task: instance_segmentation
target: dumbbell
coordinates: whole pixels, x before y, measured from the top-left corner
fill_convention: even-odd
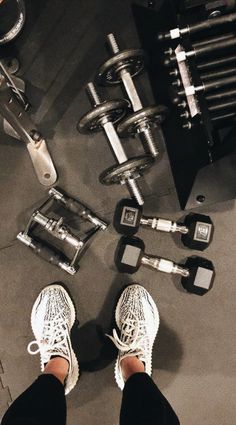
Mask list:
[[[129,106],[128,100],[114,100],[102,102],[95,88],[94,84],[90,82],[87,86],[87,91],[91,100],[93,103],[94,108],[82,117],[79,122],[77,128],[79,132],[86,133],[104,130],[114,154],[119,164],[111,167],[102,173],[99,178],[101,183],[106,185],[117,184],[127,184],[129,190],[131,194],[141,206],[144,202],[142,194],[137,184],[136,179],[153,164],[154,160],[151,155],[144,155],[129,159],[127,157],[114,126],[125,114]]]
[[[170,260],[145,254],[145,244],[141,239],[134,237],[122,237],[119,241],[115,255],[115,263],[119,272],[131,274],[136,273],[141,265],[144,265],[159,271],[172,274],[178,274],[182,276],[181,281],[182,286],[189,292],[198,295],[203,295],[209,291],[212,288],[214,279],[214,267],[211,261],[201,257],[188,257],[184,266],[182,265],[176,264]]]
[[[133,113],[123,120],[118,126],[117,130],[121,137],[126,137],[139,135],[141,140],[148,148],[153,156],[156,157],[159,153],[155,135],[153,129],[159,126],[166,116],[167,112],[167,108],[164,106],[155,106],[143,107],[143,106],[132,78],[136,76],[144,69],[144,52],[140,49],[129,49],[121,51],[113,34],[108,34],[107,39],[109,45],[113,56],[100,67],[97,76],[97,81],[102,85],[110,85],[119,84],[122,82],[133,108],[134,113]]]
[[[123,199],[117,204],[114,215],[113,223],[115,228],[118,233],[131,236],[137,233],[139,226],[148,227],[152,228],[153,230],[172,233],[178,232],[182,234],[181,239],[184,245],[189,248],[202,251],[206,249],[212,241],[214,230],[214,226],[210,217],[205,215],[191,213],[185,217],[184,223],[180,223],[156,217],[142,216],[143,208],[137,204],[133,199]]]
[[[177,27],[165,33],[163,33],[159,34],[157,38],[159,42],[160,41],[171,40],[180,38],[183,35],[187,34],[191,35],[195,33],[199,32],[203,30],[210,30],[213,28],[226,24],[230,24],[236,21],[236,13],[231,13],[233,14],[228,14],[212,19],[210,19],[195,23],[182,28]]]

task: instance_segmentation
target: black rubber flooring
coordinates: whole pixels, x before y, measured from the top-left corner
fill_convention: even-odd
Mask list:
[[[115,384],[113,370],[116,355],[103,333],[110,331],[114,305],[121,290],[130,282],[138,282],[144,285],[154,298],[160,311],[161,327],[153,351],[154,379],[175,408],[183,425],[234,425],[236,413],[235,400],[236,353],[235,298],[235,201],[210,206],[205,212],[212,216],[216,227],[214,242],[202,255],[216,263],[216,278],[214,288],[204,298],[186,294],[180,284],[179,279],[143,268],[131,277],[117,273],[113,259],[119,237],[111,224],[106,232],[98,235],[82,260],[79,272],[73,277],[46,263],[34,255],[16,239],[17,233],[23,229],[31,213],[47,195],[47,190],[37,182],[26,148],[23,144],[7,136],[1,130],[0,155],[1,236],[0,241],[0,340],[0,416],[4,413],[8,403],[22,392],[39,373],[39,359],[28,355],[26,348],[33,337],[30,327],[30,313],[35,298],[44,286],[54,281],[62,281],[68,286],[77,307],[79,326],[74,332],[82,374],[77,387],[68,397],[68,425],[116,425],[118,421],[121,394]],[[79,134],[76,129],[78,119],[91,107],[83,87],[95,77],[97,68],[107,57],[105,38],[107,33],[114,32],[123,47],[138,47],[139,43],[129,1],[107,0],[55,0],[35,2],[27,0],[27,23],[16,43],[16,54],[21,63],[20,75],[26,82],[26,92],[32,104],[31,113],[46,139],[59,175],[58,185],[73,196],[83,200],[105,219],[111,222],[115,204],[128,193],[124,187],[106,187],[99,183],[98,176],[106,168],[115,163],[103,133],[89,136]],[[177,199],[164,143],[159,133],[161,154],[155,165],[140,183],[145,197],[145,213],[175,219],[183,218]],[[143,230],[139,234],[145,241],[147,252],[180,262],[193,253],[184,248],[177,237]],[[145,73],[136,80],[145,104],[152,103],[152,95],[147,77]],[[128,154],[134,156],[143,153],[142,146],[130,139],[127,143]],[[123,93],[120,87],[102,90],[103,98],[122,97]]]

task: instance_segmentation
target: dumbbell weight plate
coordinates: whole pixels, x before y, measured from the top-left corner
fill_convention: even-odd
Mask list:
[[[26,16],[24,0],[12,0],[11,2],[13,7],[17,9],[17,19],[12,27],[4,34],[1,33],[0,38],[0,45],[6,44],[7,43],[14,39],[19,33],[22,29],[24,25]],[[7,12],[10,13],[6,10],[4,10],[6,4],[6,7],[11,6],[10,2],[5,0],[3,0],[0,4],[0,13],[6,15]]]
[[[185,267],[189,270],[190,273],[188,277],[183,277],[181,280],[182,285],[188,292],[193,293],[197,295],[203,295],[207,293],[212,288],[214,280],[215,274],[213,263],[205,258],[199,257],[189,257],[185,263]]]
[[[121,80],[119,73],[122,69],[126,69],[130,74],[133,77],[139,74],[143,70],[144,66],[144,51],[140,49],[127,49],[115,55],[108,60],[99,68],[97,76],[97,80],[99,84],[104,85],[108,85],[119,84]]]
[[[145,170],[151,167],[155,161],[153,157],[149,155],[144,155],[134,158],[132,158],[121,164],[120,165],[111,167],[103,172],[100,176],[99,179],[102,184],[107,185],[116,184],[120,184],[121,181],[125,181],[128,177],[132,178],[135,173],[141,173]]]
[[[117,130],[121,137],[127,137],[135,135],[137,133],[137,129],[144,124],[151,125],[157,125],[161,124],[167,115],[168,109],[162,105],[157,106],[152,106],[144,108],[132,114],[126,118],[118,125]]]
[[[77,126],[78,131],[82,133],[94,132],[102,130],[102,120],[107,117],[111,122],[116,123],[120,121],[125,115],[129,107],[129,102],[124,99],[118,99],[116,100],[106,101],[102,103],[97,106],[92,110],[85,114],[80,120]]]

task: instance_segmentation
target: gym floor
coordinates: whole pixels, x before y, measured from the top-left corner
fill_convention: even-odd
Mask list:
[[[131,282],[139,282],[151,293],[159,308],[161,319],[160,329],[153,351],[153,378],[175,409],[183,425],[234,425],[236,416],[235,391],[236,368],[235,283],[235,200],[213,205],[203,211],[211,216],[215,224],[214,242],[202,255],[215,263],[216,277],[213,289],[203,297],[184,293],[178,278],[141,268],[134,276],[118,274],[114,268],[113,256],[119,238],[111,224],[105,233],[99,233],[81,263],[80,271],[73,277],[46,263],[34,255],[16,239],[16,234],[23,229],[31,213],[46,196],[46,189],[37,182],[26,147],[1,132],[0,169],[1,192],[0,293],[1,304],[0,315],[0,417],[9,404],[32,382],[39,372],[39,358],[28,355],[26,347],[33,338],[30,326],[30,313],[35,298],[44,286],[55,281],[65,282],[76,304],[79,322],[74,333],[82,373],[78,385],[68,397],[68,425],[118,425],[121,393],[116,386],[113,373],[115,354],[110,343],[102,337],[102,332],[110,332],[114,306],[121,289]],[[93,78],[97,68],[108,56],[105,46],[106,33],[114,32],[124,47],[138,47],[139,43],[129,0],[55,0],[35,2],[26,0],[27,22],[23,32],[16,43],[17,55],[21,63],[20,75],[25,79],[33,117],[46,138],[59,174],[58,186],[89,205],[106,220],[112,222],[114,208],[118,200],[126,196],[126,188],[101,186],[97,176],[115,162],[103,134],[83,136],[76,131],[77,120],[91,107],[83,87]],[[145,213],[180,220],[184,215],[179,206],[164,143],[160,140],[161,154],[154,167],[142,180],[141,184],[145,199]],[[188,255],[197,254],[181,246],[179,238],[142,229],[139,234],[145,241],[147,252],[182,262]],[[147,105],[153,101],[146,73],[137,79],[141,95]],[[134,156],[142,153],[142,148],[132,141],[127,141],[127,150]],[[104,97],[122,97],[121,87],[103,90]]]

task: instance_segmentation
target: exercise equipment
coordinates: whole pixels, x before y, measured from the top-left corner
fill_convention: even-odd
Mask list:
[[[233,85],[236,83],[236,75],[232,75],[232,76],[227,77],[211,81],[207,81],[198,86],[194,86],[194,85],[187,86],[182,90],[178,91],[178,95],[181,96],[186,95],[187,96],[195,94],[197,92],[205,92],[207,93],[211,91],[215,91],[220,88],[223,88],[228,86]]]
[[[36,210],[32,214],[25,229],[17,235],[17,239],[23,243],[31,249],[33,253],[39,256],[46,261],[73,275],[79,270],[79,261],[88,247],[92,237],[100,230],[106,230],[108,225],[86,206],[80,201],[70,197],[58,188],[53,188],[49,190],[49,198]],[[69,211],[81,221],[85,221],[89,222],[94,226],[85,232],[80,234],[74,233],[68,225],[64,224],[65,216],[60,215],[59,219],[55,217],[55,204],[58,204],[65,209]],[[57,247],[52,245],[35,234],[35,230],[38,226],[53,237],[63,242],[73,250],[74,254],[71,260],[61,251]]]
[[[228,48],[232,48],[236,46],[236,38],[234,37],[235,38],[230,38],[230,39],[204,45],[197,47],[197,46],[193,49],[187,51],[183,49],[179,52],[172,49],[170,49],[164,53],[170,57],[166,59],[165,58],[164,65],[167,66],[171,66],[172,63],[176,61],[179,62],[185,61],[189,58],[194,57],[197,59],[201,58],[202,56],[207,55],[214,53],[218,51],[224,51]]]
[[[191,213],[185,217],[184,223],[179,223],[166,219],[155,217],[143,216],[143,208],[137,204],[134,200],[128,199],[122,199],[117,205],[115,210],[113,224],[117,232],[122,234],[131,236],[137,233],[140,226],[146,227],[158,231],[173,233],[177,232],[181,233],[181,239],[184,245],[188,248],[203,251],[209,246],[212,240],[214,231],[214,226],[210,217],[205,215]]]
[[[0,40],[0,46],[10,42],[11,41],[18,36],[24,25],[26,17],[26,13],[24,0],[2,0],[0,3],[0,19],[6,19],[4,20],[11,18],[11,14],[7,9],[9,5],[11,13],[13,7],[13,10],[16,10],[16,19],[14,23],[10,24],[10,28],[7,28],[6,32],[4,33],[3,34],[1,29]]]
[[[212,288],[214,279],[214,267],[212,262],[202,257],[189,257],[186,261],[184,266],[182,265],[176,264],[170,260],[155,256],[145,254],[145,245],[143,241],[136,237],[127,237],[123,236],[119,241],[115,255],[115,263],[119,272],[131,274],[136,273],[142,264],[158,271],[174,274],[178,274],[182,276],[181,281],[182,286],[189,292],[198,295],[203,295],[209,291]]]
[[[210,69],[216,69],[225,65],[228,65],[232,63],[236,63],[236,55],[231,55],[227,56],[219,57],[216,59],[214,59],[202,62],[199,62],[197,66],[199,71],[202,71]]]
[[[230,13],[232,14],[228,14],[212,19],[210,19],[195,23],[182,28],[177,27],[166,32],[158,34],[157,40],[163,42],[161,41],[169,40],[178,39],[184,35],[188,34],[190,36],[201,31],[206,30],[210,30],[213,28],[221,26],[227,24],[231,24],[231,23],[236,21],[236,13]]]
[[[113,56],[104,63],[99,69],[97,76],[97,81],[102,85],[110,85],[122,83],[130,101],[134,112],[126,118],[118,125],[117,130],[121,137],[134,137],[138,135],[145,146],[147,146],[151,154],[155,157],[159,154],[156,137],[156,135],[153,130],[160,125],[167,115],[167,108],[164,106],[155,106],[143,107],[141,100],[132,79],[143,71],[145,63],[145,57],[144,52],[140,49],[128,49],[121,52],[116,39],[113,33],[107,35],[107,41]]]
[[[113,166],[102,173],[99,178],[101,183],[106,185],[117,184],[126,184],[131,194],[141,206],[144,202],[143,197],[140,189],[136,181],[141,175],[145,171],[153,165],[154,160],[151,155],[145,155],[129,159],[127,157],[115,128],[113,125],[121,120],[129,107],[128,101],[124,100],[114,100],[102,102],[93,83],[89,82],[87,86],[87,92],[93,105],[93,109],[80,118],[77,128],[80,133],[89,133],[103,130],[106,135],[113,152],[118,162],[118,165]]]
[[[180,10],[181,11],[185,11],[192,12],[192,14],[194,14],[200,10],[203,12],[205,11],[204,15],[207,13],[208,18],[214,18],[220,16],[221,14],[235,9],[236,5],[236,4],[235,0],[216,0],[218,1],[212,0],[180,0],[179,4]]]
[[[235,67],[236,63],[235,46],[235,33],[236,13],[229,15],[229,8],[221,9],[222,15],[219,20],[215,16],[220,2],[204,2],[189,1],[188,4],[203,3],[194,9],[179,8],[174,0],[166,0],[157,4],[153,11],[140,5],[135,5],[133,9],[139,37],[142,48],[146,51],[149,57],[148,71],[156,101],[168,105],[172,103],[169,114],[162,126],[164,137],[179,200],[182,209],[191,210],[235,198],[236,193],[235,178],[235,104],[236,92]],[[176,39],[168,39],[162,44],[158,44],[156,40],[157,33],[163,34],[170,33],[169,28],[187,28],[186,34]],[[169,54],[178,55],[179,61],[170,61],[171,67],[165,67],[163,61],[164,50]],[[194,28],[195,24],[202,24],[202,29],[197,25],[198,31],[188,33],[188,28]],[[205,9],[206,3],[211,9]],[[209,11],[212,19],[207,19],[209,15]]]
[[[22,79],[11,76],[0,61],[0,113],[4,119],[4,129],[5,133],[23,142],[26,146],[32,162],[35,172],[40,183],[46,186],[50,186],[56,182],[57,178],[57,174],[51,157],[47,147],[46,142],[36,125],[31,119],[26,111],[28,108],[29,104],[24,94],[25,85]]]

